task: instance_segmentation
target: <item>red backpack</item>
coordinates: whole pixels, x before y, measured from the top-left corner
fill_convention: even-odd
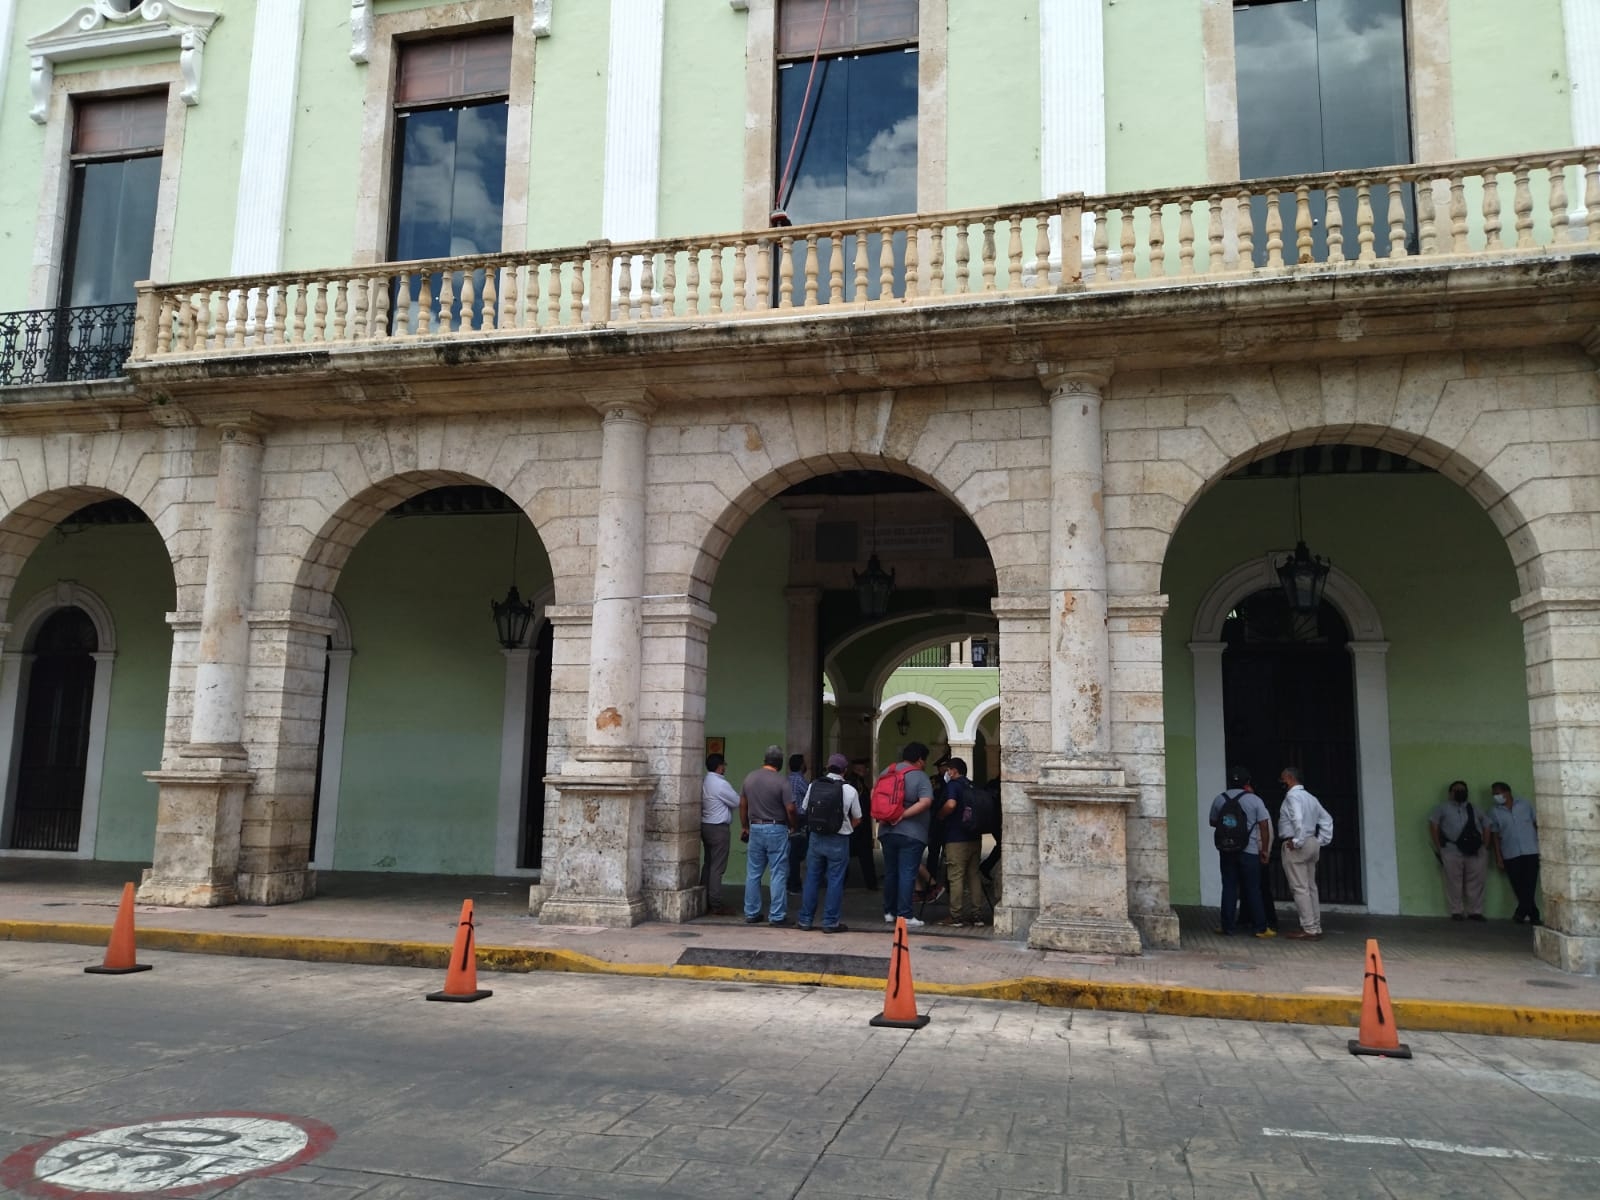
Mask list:
[[[875,780],[870,799],[870,814],[873,819],[893,825],[902,819],[905,809],[905,773],[911,769],[910,764],[900,763],[887,769]]]

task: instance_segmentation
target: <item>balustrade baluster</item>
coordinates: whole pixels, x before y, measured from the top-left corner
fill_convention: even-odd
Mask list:
[[[700,255],[701,251],[699,247],[691,244],[686,251],[686,293],[685,312],[691,315],[701,315],[704,311],[701,301]]]
[[[189,349],[191,344],[191,335],[192,316],[191,307],[188,297],[180,295],[174,299],[176,321],[175,334],[175,341],[172,348],[179,352]]]
[[[432,285],[432,272],[425,267],[418,270],[418,292],[416,303],[415,333],[419,336],[428,335],[432,330],[434,314],[434,299]]]
[[[1370,196],[1370,183],[1364,179],[1358,186],[1357,222],[1359,249],[1358,261],[1364,262],[1376,261],[1374,217]]]
[[[868,246],[869,236],[864,226],[855,235],[855,251],[853,257],[853,300],[859,304],[868,301]]]
[[[651,318],[655,316],[655,254],[653,250],[642,257],[640,287],[644,318]]]
[[[1186,195],[1179,199],[1179,276],[1192,276],[1195,272],[1195,242],[1196,238],[1192,212],[1193,206],[1193,198]]]
[[[1149,214],[1147,239],[1149,251],[1149,264],[1150,278],[1161,279],[1167,276],[1164,219],[1164,209],[1159,199],[1153,198],[1146,202]]]
[[[1252,195],[1248,188],[1241,188],[1236,198],[1235,215],[1237,227],[1238,259],[1238,268],[1245,271],[1254,271],[1254,223],[1252,201]]]
[[[1324,221],[1326,236],[1326,261],[1330,264],[1338,264],[1346,261],[1344,245],[1342,199],[1341,191],[1338,180],[1328,182],[1324,189],[1325,212]]]
[[[414,318],[410,284],[410,272],[403,270],[398,273],[396,281],[396,296],[394,306],[394,331],[397,336],[409,336],[412,332],[412,326]]]
[[[1531,167],[1525,162],[1518,162],[1513,167],[1514,189],[1513,206],[1516,235],[1516,249],[1527,249],[1535,246],[1532,234],[1533,224],[1533,203],[1529,179]]]
[[[446,270],[441,273],[441,285],[438,300],[439,306],[437,328],[441,334],[455,333],[459,327],[457,316],[455,280],[453,271]]]
[[[346,281],[346,290],[353,289],[345,335],[347,341],[365,341],[369,335],[366,323],[368,290],[370,281],[361,277],[355,277]]]
[[[1487,252],[1493,252],[1503,248],[1501,234],[1502,228],[1498,173],[1496,167],[1485,168],[1483,179],[1482,210],[1485,243],[1484,247]]]
[[[736,314],[747,312],[747,278],[748,264],[747,260],[749,249],[747,241],[741,238],[734,243],[732,311]]]
[[[1392,260],[1403,259],[1410,256],[1406,243],[1405,216],[1403,200],[1403,180],[1398,176],[1392,176],[1388,185],[1388,258]]]
[[[372,311],[371,336],[379,340],[387,339],[390,335],[389,312],[390,280],[381,275],[370,280],[372,291]]]
[[[671,249],[664,251],[663,276],[662,291],[663,289],[662,315],[666,317],[676,316],[679,311],[677,287],[677,252]]]
[[[1120,205],[1121,223],[1120,259],[1118,270],[1118,279],[1125,282],[1134,279],[1137,273],[1136,251],[1137,247],[1134,206],[1127,201]]]
[[[540,317],[541,287],[541,264],[536,260],[531,260],[526,267],[527,286],[523,291],[523,311],[517,327],[535,330],[541,328]]]
[[[1565,161],[1559,158],[1551,161],[1547,167],[1552,247],[1561,247],[1571,238],[1569,203],[1566,188]]]
[[[229,349],[243,349],[245,342],[246,312],[248,289],[238,288],[233,290],[227,341]]]
[[[175,311],[172,297],[164,292],[161,297],[156,334],[156,352],[158,356],[163,356],[171,352]]]
[[[928,291],[930,295],[941,296],[947,293],[947,280],[945,274],[945,246],[946,228],[941,224],[935,223],[930,230],[930,276]]]
[[[1467,208],[1464,177],[1459,171],[1449,175],[1450,193],[1451,253],[1460,254],[1468,252],[1470,248],[1468,231]]]
[[[585,306],[586,284],[586,271],[592,264],[592,260],[587,255],[574,260],[571,264],[571,279],[568,312],[570,325],[583,325],[586,321]],[[604,281],[597,281],[597,286],[609,286]]]
[[[1052,254],[1049,230],[1050,214],[1042,211],[1035,214],[1035,244],[1034,251],[1036,276],[1035,281],[1035,290],[1048,290],[1051,286],[1051,262]],[[1062,270],[1064,274],[1068,265],[1063,261]],[[1063,228],[1063,242],[1065,242],[1065,229]]]
[[[880,229],[879,236],[879,302],[887,302],[894,299],[895,256],[893,242],[895,231],[893,225],[885,225]]]
[[[1017,290],[1021,285],[1023,267],[1022,248],[1022,216],[1018,212],[1006,217],[1009,227],[1006,290]]]
[[[984,293],[996,291],[996,255],[995,218],[987,217],[982,221],[983,235],[981,247],[983,288]]]
[[[1212,193],[1206,198],[1207,212],[1207,257],[1205,273],[1209,274],[1218,273],[1224,269],[1225,243],[1223,212],[1223,197],[1218,193]]]
[[[1297,186],[1295,194],[1296,200],[1295,230],[1296,238],[1295,265],[1309,265],[1314,261],[1313,244],[1313,227],[1309,196],[1310,190],[1309,185],[1302,184]]]
[[[497,328],[498,305],[497,278],[500,269],[496,266],[489,266],[484,269],[484,286],[482,308],[482,329],[493,330]]]
[[[634,300],[632,294],[632,255],[623,252],[617,259],[617,281],[619,306],[615,309],[619,323],[628,323],[634,318]]]
[[[501,287],[499,328],[504,329],[517,329],[522,327],[521,315],[519,311],[519,291],[520,275],[522,268],[520,264],[509,264],[504,273]]]
[[[564,284],[563,265],[560,260],[551,260],[548,265],[549,269],[548,284],[546,291],[546,317],[545,328],[556,329],[562,325],[561,316]]]
[[[208,290],[192,294],[195,318],[194,325],[194,344],[191,349],[203,351],[210,349],[212,330],[211,296]]]
[[[1093,211],[1094,219],[1093,245],[1094,257],[1094,280],[1097,284],[1106,282],[1109,275],[1109,238],[1107,224],[1107,210],[1102,206],[1096,206]]]
[[[831,244],[829,282],[830,286],[830,296],[829,303],[836,305],[842,303],[844,298],[844,244],[842,232],[835,230],[830,235]]]
[[[720,242],[712,242],[709,252],[709,286],[711,306],[710,311],[714,314],[723,314],[729,311],[724,296],[724,282],[723,247]]]
[[[787,309],[794,307],[792,298],[794,267],[793,258],[794,238],[786,234],[779,239],[779,285],[778,308]],[[814,276],[804,276],[805,264],[801,263],[806,297],[814,295],[816,285]]]
[[[922,295],[919,260],[920,250],[919,246],[921,227],[913,221],[906,226],[905,274],[904,297],[915,298]]]
[[[251,316],[251,325],[253,333],[253,344],[260,346],[267,344],[267,314],[268,310],[267,299],[270,285],[263,284],[252,289],[253,297]]]
[[[348,312],[348,281],[330,280],[324,286],[330,290],[337,288],[332,309],[333,322],[328,341],[339,341],[346,333],[346,319]]]
[[[1266,231],[1267,243],[1267,268],[1280,268],[1285,265],[1282,254],[1283,244],[1282,234],[1283,226],[1280,190],[1274,187],[1268,190],[1267,199]]]
[[[1437,254],[1437,222],[1433,180],[1424,176],[1415,183],[1418,219],[1419,253],[1422,257]]]
[[[964,295],[969,293],[969,262],[970,258],[969,227],[964,221],[957,224],[956,265],[956,294]]]
[[[460,316],[455,328],[456,333],[471,332],[477,330],[475,271],[467,268],[462,274],[462,283],[459,307]]]
[[[771,306],[771,269],[772,241],[767,238],[760,238],[757,243],[756,252],[756,290],[754,307],[756,311],[768,310]]]
[[[305,344],[308,340],[308,301],[309,281],[301,279],[296,286],[296,298],[293,313],[293,328],[287,339],[293,344]]]

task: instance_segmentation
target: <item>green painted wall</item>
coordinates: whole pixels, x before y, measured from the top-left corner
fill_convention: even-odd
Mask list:
[[[1565,147],[1572,144],[1571,115],[1561,0],[1522,0],[1512,9],[1500,0],[1452,0],[1450,13],[1452,87],[1455,116],[1456,157],[1469,158]]]
[[[1107,185],[1110,192],[1206,181],[1204,67],[1200,4],[1193,0],[1105,0],[1104,17],[1107,136]]]
[[[39,593],[64,580],[74,581],[98,595],[110,608],[117,638],[96,838],[96,859],[112,861],[151,861],[158,792],[142,773],[160,767],[171,653],[171,634],[164,615],[175,606],[173,575],[166,549],[153,525],[91,526],[46,536],[20,573],[9,610],[15,615]]]
[[[1487,805],[1489,783],[1503,777],[1533,799],[1521,628],[1507,607],[1518,591],[1509,555],[1491,522],[1468,495],[1441,476],[1308,477],[1304,482],[1305,531],[1314,550],[1351,575],[1377,606],[1389,648],[1388,667],[1392,769],[1402,912],[1420,915],[1445,913],[1442,888],[1427,839],[1426,816],[1453,777],[1472,782],[1475,800]],[[1162,585],[1171,600],[1164,628],[1168,808],[1173,902],[1199,902],[1192,659],[1188,646],[1199,601],[1218,578],[1242,562],[1292,542],[1293,485],[1287,480],[1222,482],[1198,501],[1171,542]],[[1491,878],[1488,912],[1508,916],[1513,905],[1502,876]]]
[[[663,137],[658,229],[662,238],[738,230],[741,226],[744,173],[745,52],[748,17],[724,4],[667,4],[663,65],[663,130],[694,130],[694,137]]]
[[[894,672],[885,683],[882,696],[884,702],[903,692],[917,692],[939,701],[947,708],[958,723],[957,733],[964,727],[971,713],[981,704],[998,695],[999,675],[997,668],[954,668],[902,668]],[[941,743],[946,739],[942,731],[938,737]]]
[[[301,50],[299,90],[283,252],[285,270],[341,265],[350,262],[356,211],[364,93],[370,68],[350,62],[349,5],[307,4]]]
[[[1010,0],[1003,4],[979,4],[957,0],[949,6],[947,78],[948,114],[947,207],[957,209],[1003,204],[1037,196],[1040,190],[1040,118],[1039,17],[1037,0]]]
[[[606,79],[609,38],[609,2],[597,0],[579,5],[556,5],[552,36],[540,41],[536,52],[529,190],[528,246],[553,248],[575,246],[600,236],[606,111]]]
[[[510,515],[416,517],[380,520],[354,550],[335,591],[350,620],[353,645],[333,869],[487,875],[493,871],[505,669],[489,612],[489,599],[505,594],[513,528]],[[534,595],[551,581],[549,568],[525,518],[523,522],[518,582],[524,595]]]

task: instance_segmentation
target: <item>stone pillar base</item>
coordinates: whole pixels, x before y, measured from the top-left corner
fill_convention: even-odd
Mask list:
[[[152,867],[145,871],[137,896],[141,903],[191,907],[212,907],[238,903],[237,874],[244,795],[253,777],[241,759],[198,758],[177,769],[146,772],[146,777],[158,786],[158,813]]]
[[[705,899],[704,889],[697,886],[689,889],[675,890],[658,889],[645,891],[645,903],[650,919],[664,922],[683,923],[703,915]]]
[[[997,935],[1006,938],[1022,938],[1036,919],[1038,914],[1036,909],[1015,906],[999,905],[994,910],[994,930]]]
[[[316,893],[316,871],[306,868],[297,870],[286,870],[258,873],[243,872],[238,875],[237,890],[240,902],[261,905],[272,905],[290,903],[314,897]]]
[[[1144,946],[1156,949],[1178,949],[1180,945],[1180,932],[1178,916],[1170,908],[1163,911],[1135,912],[1130,914],[1132,923],[1138,931]]]
[[[1130,921],[1124,919],[1087,917],[1059,911],[1045,911],[1034,921],[1029,932],[1028,943],[1031,948],[1079,953],[1137,955],[1141,953],[1141,941],[1139,932]]]
[[[1540,959],[1570,973],[1588,975],[1600,974],[1600,937],[1571,935],[1546,926],[1540,926],[1534,930],[1535,952]]]
[[[544,860],[555,864],[548,886],[540,880],[545,897],[537,912],[541,924],[632,926],[644,920],[647,914],[642,885],[645,805],[656,789],[656,777],[644,774],[639,757],[582,753],[563,766],[563,772],[545,781],[557,790],[556,845]]]

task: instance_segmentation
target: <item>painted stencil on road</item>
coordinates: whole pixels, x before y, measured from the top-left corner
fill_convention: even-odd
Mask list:
[[[270,1114],[220,1113],[179,1116],[80,1132],[27,1147],[0,1162],[0,1184],[33,1195],[57,1197],[183,1196],[247,1177],[283,1171],[307,1161],[326,1150],[336,1136],[331,1128],[306,1118]]]

